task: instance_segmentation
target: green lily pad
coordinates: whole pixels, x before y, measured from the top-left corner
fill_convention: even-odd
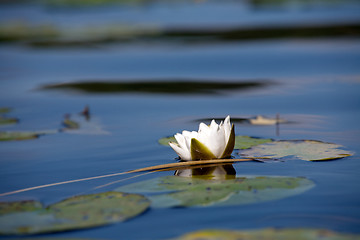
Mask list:
[[[17,118],[11,118],[4,116],[4,114],[9,113],[11,110],[11,108],[5,107],[1,108],[0,109],[0,125],[4,125],[15,124],[19,121],[18,120]]]
[[[264,138],[260,138],[245,136],[236,136],[235,139],[235,145],[234,149],[247,149],[252,147],[255,146],[273,141],[272,139]]]
[[[58,132],[58,130],[49,130],[51,131],[25,132],[0,132],[0,141],[15,141],[26,140],[35,139],[42,135],[53,134]]]
[[[9,118],[1,116],[0,117],[0,125],[4,125],[15,124],[19,121],[18,120],[17,118]]]
[[[235,136],[235,144],[234,149],[246,149],[250,148],[254,146],[273,141],[272,139],[263,138],[259,138],[246,136]],[[169,146],[169,142],[176,142],[176,140],[174,136],[170,136],[172,137],[165,137],[158,140],[159,144],[166,146]]]
[[[171,137],[165,137],[158,140],[158,143],[161,145],[170,147],[169,144],[169,142],[176,142],[176,140],[174,136],[169,136]]]
[[[9,113],[11,110],[11,108],[5,107],[1,107],[0,110],[0,114]]]
[[[43,207],[41,203],[37,201],[31,200],[26,200],[28,201],[9,202],[0,202],[0,216],[11,213],[16,212],[23,212],[30,211],[41,210]]]
[[[65,127],[61,129],[62,132],[70,134],[76,134],[97,135],[105,135],[110,134],[108,131],[104,130],[104,128],[97,117],[90,117],[90,115],[86,115],[86,116],[82,113],[80,114],[76,114],[66,115],[64,121],[63,119],[62,125]]]
[[[0,203],[0,234],[31,234],[72,230],[77,229],[95,227],[116,222],[120,222],[136,216],[144,212],[149,207],[150,203],[148,199],[141,195],[116,192],[106,192],[104,193],[83,195],[72,197],[47,207],[43,207],[40,202],[34,201],[27,201],[8,203]]]
[[[252,240],[264,240],[262,239],[271,240],[285,239],[300,240],[351,240],[360,239],[360,235],[351,234],[339,233],[333,231],[320,229],[278,229],[269,228],[265,229],[245,231],[238,231],[216,230],[202,230],[186,234],[172,240],[199,240],[197,239],[206,240],[237,240],[241,239]]]
[[[66,119],[63,121],[63,125],[64,125],[66,129],[78,129],[80,128],[80,124],[77,122],[70,119]]]
[[[313,182],[305,178],[297,177],[271,177],[255,176],[239,177],[232,179],[221,179],[211,180],[204,178],[196,177],[191,178],[175,176],[165,176],[120,187],[114,190],[116,191],[147,194],[152,203],[152,207],[197,207],[206,206],[239,205],[255,203],[279,199],[302,193],[314,186]]]
[[[335,144],[318,141],[310,140],[295,140],[291,141],[277,141],[256,146],[250,149],[239,152],[241,156],[246,157],[258,159],[281,159],[285,160],[290,159],[297,159],[309,161],[317,161],[338,159],[353,155],[352,152],[341,149],[343,146]]]

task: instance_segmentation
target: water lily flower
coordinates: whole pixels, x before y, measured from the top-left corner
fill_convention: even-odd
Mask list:
[[[234,125],[230,123],[230,116],[227,116],[224,121],[218,125],[213,119],[209,126],[203,123],[200,123],[198,131],[188,131],[184,130],[182,134],[178,133],[174,135],[177,143],[171,142],[169,144],[180,157],[183,161],[204,160],[227,158],[230,158],[232,152],[234,148],[235,140],[235,134]]]

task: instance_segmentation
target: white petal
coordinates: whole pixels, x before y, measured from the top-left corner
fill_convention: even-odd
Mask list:
[[[172,148],[179,156],[182,160],[186,161],[190,161],[191,159],[191,155],[189,151],[182,148],[177,145],[177,144],[170,142],[169,144]]]
[[[198,133],[204,133],[209,131],[209,127],[204,123],[200,123]]]
[[[229,140],[231,132],[231,128],[232,128],[230,121],[230,116],[227,116],[224,121],[223,127],[225,132],[225,137],[226,145]]]
[[[182,134],[178,133],[175,135],[174,136],[180,148],[183,148],[185,150],[189,150],[186,144],[186,142],[185,138]]]
[[[190,132],[191,131],[186,131],[186,130],[182,132],[183,137],[184,136],[187,148],[187,150],[188,148],[190,153],[191,145],[191,140],[192,138],[196,138],[196,140],[198,136],[198,132],[194,131]]]
[[[221,157],[224,151],[225,147],[225,142],[224,129],[222,128],[213,120],[210,125],[210,128],[208,132],[200,133],[198,139],[201,142],[217,157]]]

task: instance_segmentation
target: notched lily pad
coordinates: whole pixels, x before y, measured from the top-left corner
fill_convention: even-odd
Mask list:
[[[247,150],[241,151],[240,155],[244,157],[259,159],[277,159],[284,160],[297,159],[309,161],[318,161],[338,159],[354,155],[352,152],[341,149],[343,146],[336,144],[323,142],[319,141],[309,140],[293,140],[291,141],[277,141],[259,145]]]
[[[193,207],[231,205],[239,205],[255,203],[279,199],[299,194],[313,187],[314,183],[306,178],[296,177],[273,177],[253,176],[239,177],[232,179],[221,179],[211,180],[204,178],[193,177],[193,178],[173,176],[166,176],[119,187],[114,191],[128,192],[146,194],[151,201],[153,207]]]
[[[271,240],[285,239],[300,240],[339,240],[337,239],[347,240],[360,239],[360,235],[351,234],[339,233],[333,231],[320,229],[278,229],[269,228],[265,229],[244,231],[217,230],[202,230],[194,232],[188,233],[172,240],[199,240],[197,239],[206,240],[237,240],[241,239],[252,240],[264,240],[262,239]]]
[[[246,136],[235,136],[235,144],[234,149],[247,149],[257,145],[274,141],[271,139],[265,138],[261,138]],[[158,140],[159,144],[166,146],[169,146],[169,142],[176,142],[176,140],[174,136],[169,136],[171,137],[165,137]]]
[[[104,193],[84,195],[72,197],[47,207],[43,207],[40,202],[34,201],[27,201],[8,203],[0,203],[0,234],[32,234],[72,230],[77,229],[95,227],[116,222],[120,222],[136,216],[144,212],[150,206],[150,201],[142,195],[136,194],[131,194],[116,192],[106,192]]]

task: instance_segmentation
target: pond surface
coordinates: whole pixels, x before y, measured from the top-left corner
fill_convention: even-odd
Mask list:
[[[176,152],[159,144],[157,140],[184,130],[197,130],[199,119],[224,118],[229,115],[233,118],[247,118],[260,115],[275,118],[276,114],[292,123],[280,124],[278,131],[274,125],[264,126],[235,123],[236,134],[275,139],[308,139],[336,143],[355,153],[354,156],[332,161],[310,162],[297,160],[271,163],[245,162],[233,164],[238,175],[307,177],[317,185],[302,194],[283,199],[247,205],[204,208],[175,208],[151,209],[142,215],[126,222],[98,228],[60,233],[45,236],[111,239],[168,239],[190,231],[209,228],[239,230],[272,227],[306,227],[328,229],[343,232],[360,233],[360,143],[360,4],[355,1],[221,1],[178,1],[170,3],[163,1],[140,4],[76,7],[47,5],[39,1],[34,3],[4,4],[0,7],[1,24],[12,24],[16,20],[29,25],[48,24],[59,28],[66,35],[51,40],[51,45],[37,44],[39,39],[29,38],[2,42],[0,46],[0,107],[9,107],[13,110],[5,116],[19,118],[18,124],[1,126],[0,131],[45,131],[63,128],[62,123],[65,114],[78,115],[85,106],[89,107],[92,125],[83,131],[67,131],[45,135],[33,140],[0,142],[0,193],[51,183],[114,173],[155,165],[176,162]],[[172,171],[141,176],[94,190],[98,186],[125,178],[120,176],[51,187],[1,197],[0,201],[38,200],[47,205],[74,195],[112,190],[123,185],[162,176],[174,175]],[[95,42],[92,35],[76,35],[77,29],[103,28],[111,24],[154,26],[161,34],[143,37],[143,33],[127,39]],[[256,29],[302,28],[320,26],[317,34],[309,36],[302,30],[296,34],[253,35],[248,39],[236,38],[229,41],[223,40],[222,29]],[[189,39],[190,29],[215,29],[212,34]],[[319,33],[325,27],[343,26],[351,31],[342,30],[338,33]],[[93,82],[100,84],[86,90],[73,86]],[[158,86],[160,82],[166,82],[169,88]],[[141,88],[145,82],[149,83],[150,88]],[[232,83],[233,88],[223,86]],[[171,38],[163,32],[173,34]],[[175,91],[182,86],[185,90]],[[203,91],[207,87],[212,90]]]

